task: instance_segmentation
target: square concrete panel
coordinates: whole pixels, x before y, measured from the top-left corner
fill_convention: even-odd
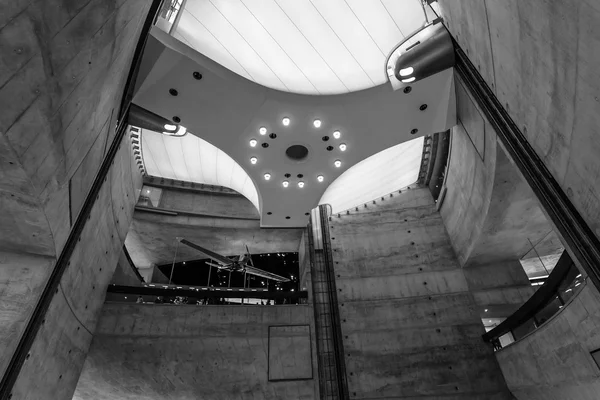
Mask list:
[[[482,160],[485,158],[485,122],[483,117],[475,104],[461,82],[456,85],[457,104],[459,120]]]
[[[313,378],[312,363],[311,341],[309,325],[293,325],[289,326],[269,326],[269,333],[268,375],[270,381],[307,380]]]

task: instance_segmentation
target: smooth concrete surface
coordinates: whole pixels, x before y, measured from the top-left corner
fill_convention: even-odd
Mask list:
[[[356,399],[511,399],[490,346],[481,339],[484,330],[464,273],[454,253],[440,215],[428,188],[413,188],[346,215],[332,217],[330,224],[331,239],[346,366],[350,396]]]
[[[203,254],[186,246],[178,245],[177,237],[183,237],[190,241],[223,255],[235,255],[246,254],[246,244],[252,254],[280,252],[297,252],[303,229],[296,228],[282,229],[268,229],[260,228],[260,220],[237,219],[188,215],[180,215],[174,216],[152,213],[138,210],[135,213],[126,244],[135,265],[139,268],[145,268],[149,265],[159,265],[182,261],[206,258]]]
[[[174,190],[163,187],[158,208],[184,213],[199,214],[218,217],[243,218],[259,220],[260,216],[254,205],[247,198],[240,194],[219,193],[212,191],[188,190]]]
[[[314,342],[313,309],[308,306],[190,306],[106,303],[101,316],[88,357],[74,396],[73,400],[176,400],[208,399],[215,400],[254,399],[258,400],[301,399],[318,399]]]
[[[600,141],[597,131],[600,121],[600,73],[598,69],[598,44],[600,40],[600,7],[597,2],[572,0],[557,2],[534,0],[525,2],[516,0],[467,2],[442,0],[440,4],[445,23],[457,41],[478,68],[483,76],[581,215],[596,234],[600,238],[600,192],[598,181],[600,174]]]
[[[142,283],[129,263],[124,251],[121,250],[115,270],[110,283],[113,284],[131,286],[141,286]]]
[[[531,334],[495,353],[509,387],[518,400],[598,400],[600,393],[600,368],[594,361],[590,352],[600,349],[600,295],[589,281],[577,296],[552,318]]]
[[[2,329],[0,335],[1,360],[0,372],[4,372],[65,242],[115,131],[117,113],[134,50],[150,2],[140,0],[92,1],[77,2],[51,0],[47,1],[10,2],[0,7],[0,110],[0,241],[1,277],[0,294]],[[122,145],[108,180],[104,183],[59,287],[13,388],[12,399],[69,399],[73,393],[95,325],[95,320],[103,302],[105,290],[116,264],[120,247],[130,221],[141,178],[132,167],[128,141]]]

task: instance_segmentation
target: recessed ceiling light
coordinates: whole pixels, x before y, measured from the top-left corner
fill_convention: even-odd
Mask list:
[[[255,147],[257,144],[257,140],[253,139],[251,139],[249,143],[251,147]]]
[[[288,126],[290,123],[290,118],[286,117],[285,116],[282,120],[282,124],[285,126]]]
[[[413,77],[406,79],[402,79],[402,82],[405,83],[409,83],[415,81],[416,78],[414,77]]]
[[[338,130],[337,130],[333,132],[333,136],[335,139],[339,139],[341,136],[341,132]]]
[[[322,175],[318,175],[317,178],[318,182],[323,182],[324,180],[324,176]]]
[[[270,180],[271,176],[271,174],[267,173],[264,174],[264,179],[266,180]]]
[[[177,128],[177,126],[172,124],[165,124],[164,127],[165,130],[170,131],[175,131]]]
[[[335,160],[334,165],[339,168],[341,165],[341,161],[339,160]]]
[[[342,151],[345,151],[347,147],[345,143],[343,143],[339,145],[339,149]]]
[[[483,310],[486,312],[488,312],[488,309]]]
[[[251,156],[250,161],[252,164],[256,164],[258,160],[256,157],[252,157]]]
[[[411,75],[414,71],[414,68],[412,67],[407,67],[409,68],[400,69],[400,71],[399,71],[401,76],[407,76]]]
[[[313,121],[313,125],[317,128],[320,128],[321,126],[321,121],[320,119],[316,119]]]
[[[259,132],[261,135],[265,135],[267,132],[267,128],[265,127],[261,127],[259,128]]]
[[[287,180],[282,182],[283,187],[287,188],[289,184],[289,183]]]
[[[304,183],[305,182],[302,181],[298,182],[298,186],[299,188],[303,188],[304,187]]]

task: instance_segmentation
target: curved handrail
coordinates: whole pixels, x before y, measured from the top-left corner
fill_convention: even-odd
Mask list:
[[[123,251],[130,267],[132,269],[136,276],[140,281],[140,282],[145,283],[145,281],[138,269],[135,265],[127,249],[125,244],[123,244]]]
[[[544,307],[548,304],[557,293],[559,287],[562,283],[573,266],[573,262],[566,249],[561,256],[558,262],[542,286],[515,312],[495,328],[482,335],[484,341],[491,342],[498,339],[505,334],[514,330],[533,317]]]

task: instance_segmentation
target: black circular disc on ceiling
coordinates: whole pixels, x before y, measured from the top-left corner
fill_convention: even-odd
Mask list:
[[[267,212],[267,215],[272,215],[272,212]]]
[[[428,106],[426,105],[428,104],[422,104],[419,109],[422,111],[426,110]]]
[[[298,179],[299,178],[303,178],[303,174],[297,174]]]
[[[178,95],[178,91],[176,89],[172,88],[170,90],[169,88],[169,92],[172,96],[176,96]]]
[[[305,159],[308,155],[309,151],[308,150],[305,146],[301,145],[292,145],[286,149],[286,154],[289,158],[293,160],[298,161]]]
[[[177,116],[175,116],[171,119],[176,123],[180,123],[181,121],[181,119]]]
[[[410,93],[412,91],[412,87],[410,86],[408,86],[404,88],[403,91],[406,94]]]
[[[410,133],[414,135],[415,134],[418,132],[418,129],[412,129]]]
[[[292,218],[289,216],[284,217],[287,219],[288,219]]]
[[[291,174],[287,173],[283,176],[285,176],[287,178],[291,177]]]
[[[331,151],[335,148],[333,146],[329,146],[325,149],[329,150],[327,151]]]
[[[269,144],[265,142],[266,143],[262,143],[261,145],[264,149],[265,148],[269,147]]]
[[[329,140],[329,136],[323,136],[322,139],[324,141],[328,141]]]
[[[310,214],[308,212],[304,214],[307,216]]]
[[[272,139],[274,139],[278,136],[274,133],[272,133],[268,136]]]
[[[202,78],[202,74],[200,72],[196,71],[194,72],[193,73],[193,77],[197,80],[203,79]]]

